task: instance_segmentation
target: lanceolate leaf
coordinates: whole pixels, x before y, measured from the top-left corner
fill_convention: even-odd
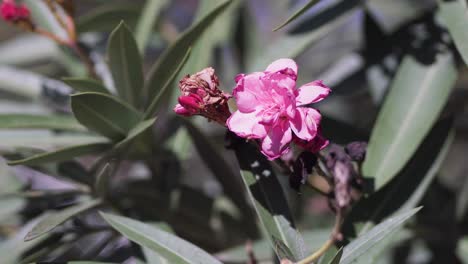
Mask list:
[[[167,79],[165,84],[164,85],[158,92],[150,101],[150,103],[144,114],[144,119],[145,119],[149,118],[155,114],[157,110],[160,105],[164,100],[165,99],[169,97],[171,91],[169,89],[176,78],[186,63],[190,55],[191,51],[190,47],[184,56],[184,57],[180,58],[180,62],[178,61],[174,61],[175,64],[178,64],[177,68],[174,71],[171,76]]]
[[[80,78],[64,78],[63,81],[64,82],[78,92],[94,92],[105,93],[109,93],[109,92],[105,86],[101,83],[97,81],[92,79]]]
[[[152,119],[146,120],[141,122],[135,126],[135,127],[130,130],[126,138],[120,142],[115,146],[115,149],[122,149],[129,145],[134,140],[139,136],[143,134],[146,131],[153,126],[156,120],[156,117]]]
[[[407,211],[403,212],[398,215],[388,219],[380,224],[376,226],[368,232],[359,237],[353,241],[344,248],[343,253],[340,264],[349,264],[354,262],[358,257],[366,253],[367,251],[376,246],[382,241],[392,235],[396,231],[402,227],[404,223],[420,210],[422,208],[417,208]]]
[[[125,217],[102,213],[100,214],[109,224],[123,235],[132,241],[144,247],[146,247],[156,252],[166,259],[171,263],[178,264],[222,264],[220,262],[210,255],[196,246],[176,236],[161,230],[153,226],[134,220]]]
[[[86,129],[78,123],[74,118],[70,116],[60,115],[41,115],[19,114],[0,114],[0,129],[51,129],[73,131],[83,131]]]
[[[233,145],[241,169],[241,175],[261,223],[267,233],[268,238],[272,247],[280,259],[287,256],[282,255],[284,254],[283,246],[287,247],[296,260],[304,258],[302,250],[304,246],[297,231],[294,229],[294,225],[287,201],[282,188],[276,176],[269,163],[265,158],[255,147],[236,137]],[[277,244],[278,240],[282,244]]]
[[[167,48],[150,71],[149,77],[145,85],[149,98],[153,98],[156,94],[160,93],[160,91],[166,84],[178,67],[178,64],[186,54],[188,49],[194,44],[202,33],[208,28],[218,15],[219,15],[231,4],[232,0],[223,0],[208,14],[193,25],[179,37],[171,47]]]
[[[462,57],[466,65],[468,65],[468,33],[466,29],[468,28],[468,13],[467,2],[464,0],[457,0],[447,1],[439,0],[439,6],[440,12],[443,22],[447,28],[454,41],[456,46]]]
[[[82,145],[73,146],[53,151],[40,154],[27,158],[19,160],[9,161],[8,164],[11,165],[37,165],[45,163],[57,162],[69,160],[81,156],[88,155],[102,152],[110,148],[112,144],[103,142],[101,143],[93,143]]]
[[[244,198],[245,197],[242,185],[240,183],[237,179],[239,177],[238,174],[233,173],[232,169],[222,155],[201,131],[193,124],[187,120],[183,120],[183,121],[201,158],[219,181],[225,193],[237,206],[240,210],[246,213],[250,210],[250,206]]]
[[[58,226],[74,216],[93,208],[101,204],[101,200],[90,200],[80,204],[52,213],[51,213],[41,220],[25,237],[25,241],[29,241],[39,237],[51,231]]]
[[[270,45],[263,47],[259,50],[250,50],[247,56],[247,67],[248,71],[256,71],[264,69],[268,64],[280,57],[289,58],[295,58],[305,51],[307,47],[308,47],[325,36],[333,30],[337,28],[349,19],[351,14],[358,10],[360,1],[356,0],[349,0],[345,1],[340,1],[333,6],[323,11],[316,15],[316,20],[319,21],[312,30],[306,33],[291,35],[286,35],[277,39]]]
[[[143,88],[143,73],[141,57],[134,37],[127,25],[122,21],[111,34],[109,40],[107,53],[108,53],[109,64],[113,77],[115,85],[120,96],[122,98],[127,102],[135,106],[140,106],[140,102],[145,98],[141,92]]]
[[[106,1],[108,3],[91,10],[85,14],[77,18],[76,27],[78,32],[97,31],[104,31],[108,32],[114,29],[121,21],[125,21],[128,25],[132,26],[136,24],[140,13],[140,7],[132,3],[117,3],[114,1],[110,2]]]
[[[404,58],[378,117],[372,133],[363,169],[364,176],[374,179],[376,189],[380,188],[393,178],[404,166],[414,153],[419,145],[430,130],[446,102],[456,80],[456,72],[452,56],[446,53],[438,55],[432,65],[424,65],[409,56]]]
[[[334,258],[328,263],[331,264],[340,264],[341,262],[340,263],[343,253],[343,248],[341,248],[336,254]]]
[[[357,204],[353,206],[352,210],[348,215],[343,226],[343,231],[347,237],[354,237],[358,233],[363,233],[387,217],[400,211],[408,210],[419,205],[420,200],[427,190],[430,184],[437,174],[444,160],[453,140],[452,125],[453,127],[453,118],[448,118],[438,122],[420,146],[412,158],[396,177],[388,184],[375,193],[361,199]],[[355,230],[356,223],[364,223],[364,225],[359,225],[360,230]]]
[[[128,133],[140,120],[140,114],[135,109],[114,97],[106,94],[91,92],[74,94],[72,97],[71,104],[74,115],[79,122],[91,130],[96,132],[113,140],[120,140],[126,137]]]
[[[161,10],[165,7],[169,0],[146,0],[146,3],[143,9],[137,24],[135,34],[135,38],[138,44],[138,46],[142,54],[144,54],[145,48],[153,30],[157,17],[160,13]]]
[[[290,17],[284,22],[273,30],[276,31],[282,28],[290,23],[299,17],[304,13],[311,8],[317,3],[321,0],[309,0],[304,6],[297,11]]]

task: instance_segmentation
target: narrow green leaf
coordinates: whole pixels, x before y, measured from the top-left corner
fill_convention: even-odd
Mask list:
[[[330,264],[340,264],[341,259],[343,254],[343,248],[340,248],[334,257],[329,263]]]
[[[191,122],[185,119],[182,119],[185,126],[201,158],[217,179],[221,185],[227,197],[229,197],[233,202],[243,212],[250,210],[250,206],[245,198],[244,189],[238,180],[238,174],[233,173],[232,169],[222,155],[209,139]]]
[[[468,13],[467,2],[464,0],[457,0],[447,1],[439,0],[439,8],[441,17],[443,22],[447,28],[455,43],[456,47],[460,53],[466,65],[468,65],[468,33],[466,29],[468,28]]]
[[[141,246],[146,247],[156,252],[166,259],[171,263],[178,264],[193,264],[197,263],[210,264],[222,264],[219,261],[201,249],[194,245],[176,236],[144,223],[124,217],[103,213],[100,215],[114,228],[127,238]]]
[[[174,61],[174,65],[178,63],[177,67],[173,73],[172,74],[166,81],[166,82],[158,92],[152,99],[148,107],[145,112],[144,116],[144,120],[145,119],[149,118],[155,114],[157,110],[160,105],[164,100],[165,99],[169,97],[171,90],[169,89],[180,72],[186,63],[189,57],[190,57],[191,49],[189,48],[186,52],[186,54],[182,57],[180,62],[176,61]]]
[[[291,251],[295,261],[304,258],[303,248],[305,247],[299,233],[295,230],[293,221],[285,195],[281,186],[270,164],[260,152],[255,147],[236,137],[236,141],[233,145],[241,170],[241,175],[261,223],[267,234],[271,245],[280,259],[284,257],[281,253],[285,253],[282,249],[283,245]],[[278,240],[283,244],[277,244]]]
[[[57,162],[69,160],[77,157],[92,154],[99,153],[108,149],[112,146],[108,143],[102,142],[100,143],[93,143],[82,145],[78,145],[64,148],[49,152],[42,153],[25,159],[9,161],[8,164],[11,165],[37,165],[45,163]]]
[[[162,257],[157,253],[156,252],[151,250],[146,247],[143,247],[142,250],[146,260],[146,264],[170,264],[167,260]]]
[[[155,122],[157,118],[153,118],[153,119],[146,120],[139,123],[133,128],[130,130],[126,138],[118,143],[115,147],[114,149],[115,149],[119,150],[124,148],[130,144],[136,138],[141,135],[154,125]]]
[[[304,243],[306,246],[306,255],[312,254],[314,250],[322,246],[323,242],[329,238],[331,230],[329,229],[315,229],[302,232]],[[221,252],[215,256],[223,262],[236,263],[244,263],[248,261],[248,255],[246,254],[245,245],[241,245]],[[271,253],[271,243],[266,239],[255,241],[252,245],[252,249],[258,259],[270,259],[272,254]]]
[[[367,251],[376,246],[382,241],[390,236],[394,234],[394,232],[400,229],[404,223],[408,220],[422,208],[420,207],[407,211],[403,212],[396,216],[390,218],[376,226],[368,232],[354,240],[344,248],[342,258],[340,264],[346,264],[353,263],[356,259],[367,252]]]
[[[70,116],[60,115],[41,115],[19,114],[0,114],[0,129],[51,129],[73,131],[83,131],[86,129],[78,123],[74,118]]]
[[[92,79],[82,78],[64,78],[61,80],[78,92],[94,92],[105,93],[109,93],[108,89],[100,82],[97,81]]]
[[[112,172],[114,170],[115,164],[113,163],[106,163],[100,170],[97,174],[96,177],[94,185],[94,189],[97,194],[99,194],[99,197],[106,197],[107,193],[107,189],[109,185]]]
[[[158,16],[163,8],[168,4],[168,0],[146,0],[146,3],[143,9],[137,24],[135,34],[135,38],[138,44],[138,47],[142,54],[144,54],[145,48],[153,30],[155,24]]]
[[[24,239],[25,235],[44,217],[41,216],[26,223],[12,236],[7,239],[0,242],[0,246],[1,264],[16,264],[20,263],[21,257],[24,253],[39,245],[41,243],[47,238],[47,235],[33,241],[25,242]]]
[[[71,104],[72,109],[75,116],[78,121],[89,129],[109,138],[113,140],[120,140],[124,138],[133,127],[139,123],[140,119],[140,114],[133,108],[125,103],[120,101],[111,95],[93,92],[86,92],[72,95]]]
[[[353,206],[352,210],[348,215],[343,225],[343,231],[347,237],[353,237],[358,233],[362,234],[384,219],[396,213],[408,210],[419,205],[420,201],[432,182],[446,157],[454,136],[452,129],[453,125],[453,118],[448,118],[438,122],[434,127],[430,133],[425,139],[409,162],[395,178],[388,184],[376,192],[367,197],[363,197],[357,204]],[[365,223],[362,225],[356,225],[359,223]]]
[[[141,11],[139,6],[132,3],[119,3],[111,2],[113,3],[103,5],[92,9],[88,12],[81,16],[77,18],[76,27],[78,32],[98,31],[107,32],[111,31],[122,21],[126,21],[126,23],[132,27],[137,23],[140,12]]]
[[[36,225],[32,229],[26,236],[24,239],[25,241],[29,241],[37,238],[49,232],[69,219],[81,213],[100,205],[103,202],[100,200],[90,200],[80,204],[49,214],[44,218]]]
[[[177,62],[183,61],[182,58],[186,56],[188,50],[211,24],[232,2],[231,0],[223,0],[208,14],[189,28],[177,39],[175,43],[165,50],[151,70],[147,81],[145,85],[148,97],[153,99],[161,91],[176,70],[179,65]]]
[[[374,179],[376,189],[381,188],[397,174],[412,156],[437,119],[455,83],[457,75],[452,56],[444,53],[439,55],[433,65],[423,65],[412,57],[406,56],[399,68],[388,95],[380,112],[373,130],[363,168],[364,176]]]
[[[124,22],[121,22],[111,34],[109,38],[107,52],[109,61],[109,65],[114,81],[118,93],[123,100],[137,107],[140,106],[140,102],[144,99],[142,93],[143,85],[144,81],[143,76],[142,60],[135,40],[132,33],[128,27]]]
[[[276,31],[282,28],[290,23],[296,19],[311,8],[321,0],[309,0],[309,2],[307,3],[302,7],[298,10],[291,16],[285,21],[280,25],[276,27],[273,31]]]
[[[295,58],[301,54],[311,45],[342,25],[351,18],[349,16],[359,9],[361,1],[357,0],[347,0],[345,1],[340,1],[333,6],[321,12],[316,15],[316,22],[313,29],[306,33],[290,35],[286,35],[277,39],[269,45],[259,47],[259,49],[253,49],[249,50],[246,58],[247,62],[247,72],[263,70],[273,61],[279,58]]]

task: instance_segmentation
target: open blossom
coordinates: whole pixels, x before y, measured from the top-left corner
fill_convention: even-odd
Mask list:
[[[233,94],[237,102],[238,109],[227,121],[228,128],[239,136],[244,138],[261,140],[261,152],[271,160],[278,158],[290,150],[290,142],[294,140],[298,145],[310,151],[315,152],[325,147],[329,143],[321,134],[320,127],[321,115],[319,111],[307,106],[322,100],[329,95],[330,89],[318,80],[296,88],[297,72],[297,65],[292,59],[279,59],[268,66],[265,72],[256,72],[246,75],[241,74],[236,77],[237,84],[234,90]]]
[[[0,14],[5,21],[12,22],[25,21],[29,21],[30,17],[30,12],[28,8],[24,5],[19,5],[13,0],[3,0],[0,6]]]
[[[175,106],[174,110],[177,114],[185,116],[200,115],[207,117],[209,119],[224,125],[230,114],[229,108],[227,102],[231,95],[225,93],[219,89],[219,81],[215,73],[214,69],[210,67],[203,70],[193,75],[188,75],[178,82],[181,93],[181,95],[178,99],[179,104]]]

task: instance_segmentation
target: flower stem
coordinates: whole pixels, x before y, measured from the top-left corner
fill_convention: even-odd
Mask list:
[[[329,239],[323,244],[321,248],[320,248],[311,255],[300,261],[295,264],[310,264],[314,262],[324,255],[328,249],[329,249],[333,246],[335,242],[343,240],[342,239],[342,235],[340,231],[342,222],[343,222],[343,211],[342,209],[338,209],[335,218],[335,223]]]
[[[322,247],[311,255],[304,259],[296,263],[297,264],[308,264],[312,263],[320,258],[334,243],[334,239],[330,238],[322,245]]]

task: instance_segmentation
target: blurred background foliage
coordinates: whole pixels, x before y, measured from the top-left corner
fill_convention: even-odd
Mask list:
[[[138,226],[142,223],[165,230],[198,246],[224,263],[250,263],[252,251],[259,263],[278,262],[262,232],[242,181],[234,151],[225,151],[225,130],[202,119],[182,120],[171,113],[177,97],[176,81],[207,66],[215,67],[223,90],[232,91],[236,73],[262,70],[273,60],[285,57],[296,59],[300,67],[298,84],[321,78],[333,90],[332,95],[318,106],[322,113],[324,135],[334,143],[343,145],[353,141],[369,141],[369,149],[361,172],[373,182],[373,189],[354,205],[343,226],[346,245],[361,233],[365,247],[346,246],[340,263],[468,263],[467,214],[468,197],[467,132],[468,128],[466,63],[468,57],[467,12],[466,1],[404,0],[328,0],[316,1],[294,0],[271,1],[259,0],[237,0],[225,6],[218,0],[81,0],[75,2],[75,20],[81,47],[88,52],[101,83],[88,80],[86,67],[72,51],[38,35],[23,32],[3,22],[0,26],[0,154],[0,255],[3,263],[60,262],[87,260],[116,263],[172,263],[170,254],[163,258],[150,250],[154,244],[138,241],[143,235],[121,230],[122,226]],[[334,219],[326,198],[305,187],[299,193],[289,187],[287,176],[278,172],[278,178],[296,223],[303,240],[302,254],[308,255],[328,238]],[[65,33],[39,0],[25,0],[38,23],[59,35]],[[99,210],[122,215],[142,222],[103,216],[130,240],[115,232],[99,215]],[[424,206],[405,228],[383,221],[391,217],[400,225],[416,211],[408,211],[419,205]],[[316,2],[283,28],[273,31],[308,2]],[[329,263],[339,248],[333,248],[319,263]],[[174,237],[162,239],[170,245],[183,245]],[[378,230],[392,231],[391,236],[375,236]],[[137,42],[116,41],[130,39],[133,34]],[[135,89],[145,89],[146,97]],[[147,231],[156,238],[161,234]],[[382,222],[379,230],[371,228]],[[247,240],[254,244],[246,249]],[[118,127],[107,126],[106,121]]]

